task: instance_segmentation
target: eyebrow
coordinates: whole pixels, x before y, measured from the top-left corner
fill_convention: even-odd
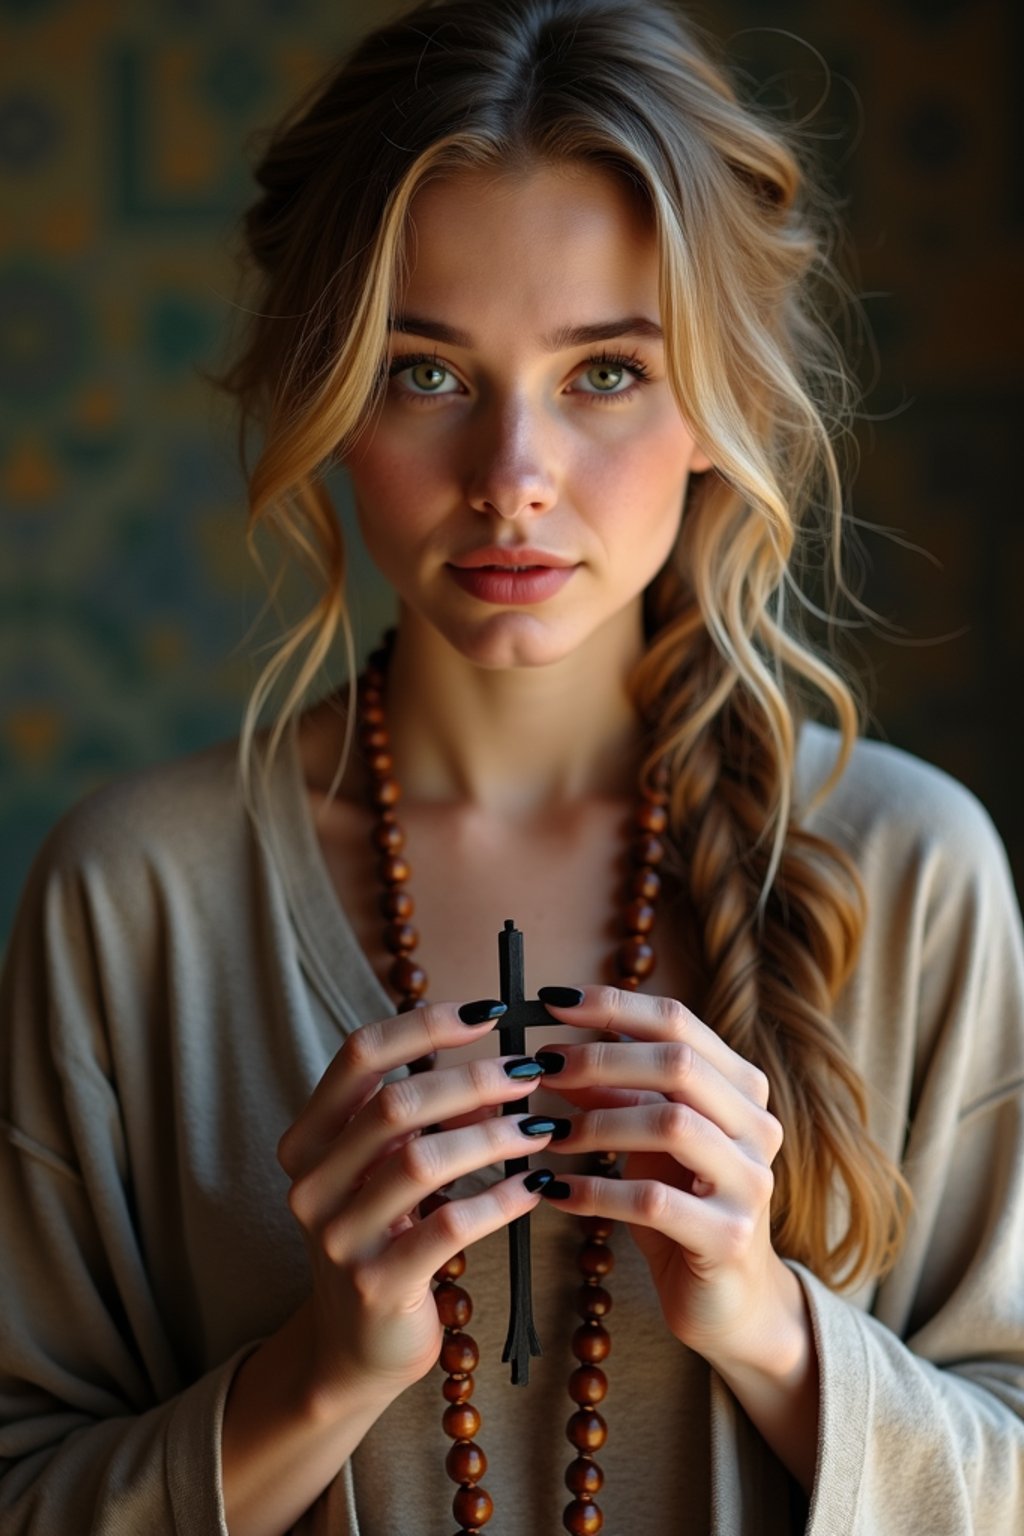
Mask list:
[[[561,327],[540,340],[545,351],[556,352],[575,347],[623,337],[640,337],[658,340],[663,339],[663,331],[660,325],[643,316],[632,316],[583,325]],[[424,336],[444,344],[472,349],[473,341],[469,333],[435,320],[410,314],[398,314],[392,317],[390,324],[393,331]]]

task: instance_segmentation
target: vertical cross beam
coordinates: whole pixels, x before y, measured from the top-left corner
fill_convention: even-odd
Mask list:
[[[530,1235],[529,1216],[514,1219],[508,1228],[510,1291],[510,1311],[508,1331],[502,1359],[511,1362],[512,1384],[528,1384],[530,1355],[538,1356],[543,1352],[533,1322]],[[498,1030],[502,1054],[525,1055],[525,1028],[536,1025],[552,1026],[552,1017],[539,1001],[526,1001],[525,994],[523,934],[509,918],[498,937],[500,996],[507,1010],[500,1021]],[[504,1172],[509,1176],[526,1171],[528,1164],[527,1156],[506,1159]],[[528,1108],[529,1099],[521,1099],[504,1105],[503,1114],[521,1113]]]

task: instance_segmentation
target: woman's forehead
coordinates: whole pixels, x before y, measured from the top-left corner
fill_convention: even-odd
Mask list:
[[[472,337],[486,317],[528,320],[538,337],[549,337],[561,327],[604,321],[611,315],[658,317],[659,263],[656,236],[634,193],[615,175],[592,166],[539,166],[524,172],[496,174],[473,169],[426,183],[413,198],[405,252],[407,276],[397,307],[403,313],[435,317]]]

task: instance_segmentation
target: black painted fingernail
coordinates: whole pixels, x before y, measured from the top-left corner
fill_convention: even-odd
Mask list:
[[[542,1003],[564,1008],[570,1008],[580,1005],[584,999],[584,992],[580,989],[575,987],[553,986],[544,986],[539,989],[537,996]]]
[[[562,1053],[557,1051],[538,1051],[535,1058],[545,1075],[554,1075],[560,1072],[564,1068],[566,1059]]]
[[[519,1130],[529,1136],[551,1135],[553,1140],[563,1140],[570,1132],[573,1126],[570,1119],[537,1115],[527,1117],[519,1122]]]
[[[539,1168],[530,1171],[524,1178],[523,1182],[526,1189],[531,1192],[542,1191],[555,1180],[551,1170]]]
[[[512,1080],[530,1080],[535,1079],[542,1075],[544,1069],[539,1060],[532,1058],[520,1058],[504,1062],[504,1071]]]
[[[572,1192],[571,1188],[566,1181],[552,1178],[541,1187],[544,1198],[557,1200],[569,1198]]]
[[[507,1005],[502,1001],[490,999],[485,999],[466,1003],[458,1008],[458,1015],[461,1021],[469,1025],[474,1025],[501,1017],[507,1010]]]

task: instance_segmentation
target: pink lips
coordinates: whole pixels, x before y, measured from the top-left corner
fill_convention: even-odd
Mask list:
[[[472,551],[447,566],[459,586],[482,601],[500,605],[527,605],[542,601],[558,592],[570,580],[576,565],[553,553],[526,547],[493,546]]]

